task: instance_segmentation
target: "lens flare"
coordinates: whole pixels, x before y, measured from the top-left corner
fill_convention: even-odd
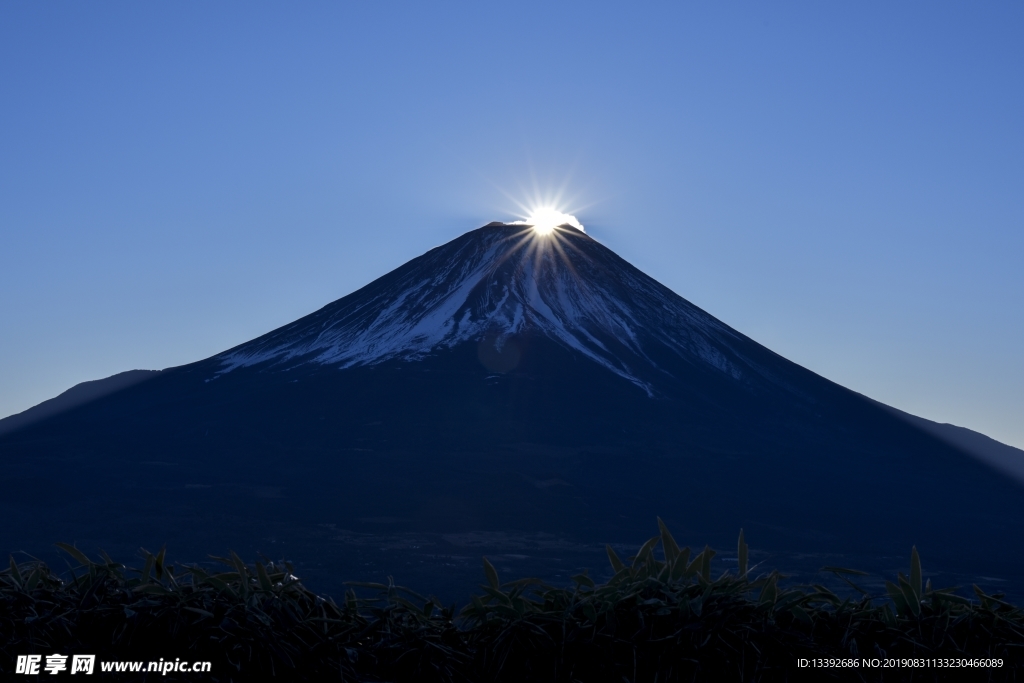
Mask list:
[[[528,218],[524,222],[532,227],[535,232],[540,235],[550,235],[558,227],[564,225],[569,225],[583,232],[583,227],[573,215],[563,213],[551,207],[542,207],[533,210]]]

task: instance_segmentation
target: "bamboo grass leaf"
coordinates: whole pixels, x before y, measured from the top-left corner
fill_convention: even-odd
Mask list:
[[[660,517],[657,520],[659,528],[663,550],[666,561],[670,566],[675,562],[680,552],[680,549],[669,530]]]
[[[145,551],[146,555],[146,558],[143,569],[141,573],[141,581],[145,582],[149,581],[150,572],[151,572],[153,565],[155,559],[153,555]]]
[[[576,575],[572,576],[570,579],[579,585],[584,585],[591,589],[595,588],[595,583],[587,574],[587,569],[583,573]]]
[[[346,585],[377,590],[386,592],[388,589],[387,585],[379,583],[352,581],[348,581],[344,583]]]
[[[842,574],[848,574],[862,576],[869,576],[870,574],[863,571],[833,566],[823,566],[820,571],[825,571],[833,573],[837,575]]]
[[[904,595],[911,612],[915,617],[920,615],[920,599],[918,595],[914,590],[910,582],[902,573],[898,573],[898,578],[900,590]]]
[[[209,555],[210,558],[216,561],[233,567],[234,565],[231,559],[219,556]],[[291,571],[291,569],[288,570]]]
[[[887,580],[886,579],[885,584],[886,589],[896,608],[897,615],[901,615],[906,614],[909,610],[909,606],[906,601],[906,597],[903,592],[898,586]]]
[[[158,580],[162,580],[164,573],[164,566],[166,551],[166,546],[163,546],[157,555],[156,555],[154,563],[155,575]]]
[[[826,571],[832,573],[854,589],[863,595],[869,595],[867,591],[847,578],[845,574],[864,576],[870,576],[866,572],[839,567],[829,566],[825,566],[819,571]]]
[[[11,575],[16,582],[16,585],[20,587],[24,585],[24,579],[12,555],[10,558],[10,571]]]
[[[241,559],[234,551],[230,551],[230,557],[233,565],[236,569],[239,579],[239,591],[243,599],[247,598],[249,594],[248,570],[244,563]]]
[[[396,591],[403,593],[412,597],[420,601],[425,601],[428,599],[426,597],[407,587],[399,585],[393,586]]]
[[[809,614],[799,605],[792,605],[789,610],[797,620],[809,626],[813,626],[813,621]]]
[[[500,585],[497,572],[496,570],[486,557],[483,557],[483,569],[490,586],[496,590],[500,588]]]
[[[410,613],[419,617],[422,614],[423,608],[400,596],[397,596],[392,599],[394,603],[403,607]]]
[[[812,586],[815,590],[814,598],[818,599],[822,599],[832,604],[836,604],[840,603],[838,596],[828,588],[819,584],[813,584]]]
[[[700,572],[701,577],[708,583],[710,580],[710,572],[711,560],[716,553],[716,552],[707,545],[701,554],[702,558],[702,562]]]
[[[273,585],[265,568],[258,560],[255,565],[256,567],[258,580],[261,587],[264,591],[271,592]]]
[[[957,604],[970,606],[973,602],[969,599],[955,594],[938,591],[932,592],[932,597],[940,601],[946,601]]]
[[[761,605],[774,605],[777,595],[777,576],[773,575],[766,581],[759,597],[758,603]]]
[[[107,553],[102,549],[99,550],[100,554],[103,559],[105,563],[108,567],[115,567],[119,568],[123,566],[111,559]]]
[[[702,566],[704,553],[702,551],[690,562],[685,571],[684,575],[688,577],[697,574]]]
[[[672,581],[677,581],[689,575],[688,567],[689,568],[688,562],[691,552],[690,547],[684,547],[681,551],[672,569],[670,577]]]
[[[738,570],[740,578],[746,578],[748,566],[748,547],[745,541],[743,529],[741,527],[737,544],[738,562]]]
[[[66,543],[55,543],[56,547],[66,552],[70,555],[83,566],[87,567],[93,564],[91,560],[83,553],[76,548]]]
[[[39,567],[34,567],[31,571],[25,582],[24,586],[25,590],[29,591],[33,590],[42,578],[42,573]]]
[[[911,555],[911,563],[909,583],[919,604],[922,592],[922,572],[919,554],[915,546],[913,545]]]
[[[481,586],[482,590],[500,604],[511,605],[511,601],[508,595],[504,593],[499,589],[488,586]]]
[[[216,589],[228,595],[233,598],[237,598],[238,596],[236,592],[232,589],[230,585],[219,578],[215,576],[208,576],[203,577],[202,582],[210,585]]]
[[[660,541],[660,536],[654,536],[643,544],[631,563],[633,569],[637,569],[646,563],[654,548]]]
[[[606,553],[607,555],[613,570],[616,574],[622,571],[626,567],[610,545],[606,545]]]

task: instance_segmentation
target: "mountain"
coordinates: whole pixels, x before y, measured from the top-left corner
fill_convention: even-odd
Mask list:
[[[1007,476],[1024,484],[1024,450],[1007,445],[978,432],[951,424],[934,422],[879,403],[878,405],[918,428],[959,449]]]
[[[0,419],[0,435],[17,430],[46,418],[63,413],[107,395],[121,390],[157,375],[161,371],[147,370],[130,370],[102,379],[82,382],[53,398],[42,402],[22,412]]]
[[[759,557],[808,578],[824,563],[891,572],[903,567],[914,543],[938,583],[975,582],[1012,592],[1024,576],[1021,551],[1004,540],[1024,534],[1024,497],[1019,483],[886,408],[788,361],[731,328],[629,265],[589,235],[566,225],[545,238],[523,225],[490,224],[442,245],[302,319],[210,358],[175,369],[0,436],[0,509],[11,522],[0,537],[8,548],[40,553],[47,542],[63,540],[122,554],[167,543],[172,557],[196,559],[231,548],[243,553],[290,557],[314,586],[336,590],[341,579],[379,580],[390,574],[406,585],[461,596],[477,581],[479,556],[486,553],[503,571],[562,579],[582,565],[603,568],[603,542],[633,546],[651,534],[655,516],[663,517],[681,541],[729,549],[741,526]]]
[[[665,356],[716,369],[738,380],[746,372],[763,372],[734,352],[738,338],[732,330],[626,263],[580,231],[568,226],[549,238],[534,238],[531,230],[491,224],[469,238],[438,248],[378,281],[306,318],[218,356],[223,365],[219,373],[266,363],[278,371],[311,364],[344,368],[377,364],[393,359],[421,360],[438,351],[487,339],[480,356],[481,362],[497,373],[513,369],[521,356],[513,339],[524,336],[542,337],[593,362],[642,389],[651,398],[660,384],[670,385],[674,377],[653,359]]]

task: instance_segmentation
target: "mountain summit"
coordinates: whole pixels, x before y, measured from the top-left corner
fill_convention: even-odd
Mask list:
[[[527,335],[540,335],[620,376],[653,396],[666,372],[654,359],[668,355],[691,363],[704,364],[736,379],[751,369],[736,352],[738,338],[732,330],[632,266],[580,230],[564,225],[549,235],[539,235],[529,226],[492,223],[424,254],[364,288],[292,324],[217,356],[224,364],[222,372],[265,363],[278,370],[309,364],[346,368],[397,359],[421,360],[436,352],[470,342],[485,342],[480,359],[494,370],[507,372],[516,366],[521,353],[514,339]]]
[[[304,577],[326,590],[346,579],[379,580],[390,573],[403,583],[457,596],[477,582],[477,559],[484,552],[511,571],[562,580],[578,566],[599,566],[605,542],[633,544],[646,538],[656,515],[665,519],[681,541],[731,547],[741,526],[753,548],[775,555],[774,563],[808,578],[824,563],[891,572],[915,543],[939,583],[1022,583],[1023,551],[1003,539],[1024,536],[1024,501],[1019,484],[888,409],[792,363],[724,324],[628,264],[586,233],[566,225],[545,236],[521,224],[490,224],[442,245],[306,317],[213,357],[161,372],[0,436],[0,511],[8,521],[0,538],[9,547],[38,553],[58,539],[121,554],[166,543],[180,559],[201,559],[226,548],[295,559]]]

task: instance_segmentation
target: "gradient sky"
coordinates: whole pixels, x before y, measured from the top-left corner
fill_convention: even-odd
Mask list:
[[[974,429],[1024,448],[1024,2],[957,3],[529,3],[511,3],[1,3],[0,14],[0,416],[16,413],[81,382],[133,368],[165,368],[205,358],[316,310],[427,250],[490,221],[522,218],[517,205],[546,197],[580,218],[591,235],[687,299],[770,348],[838,383],[923,417]]]

